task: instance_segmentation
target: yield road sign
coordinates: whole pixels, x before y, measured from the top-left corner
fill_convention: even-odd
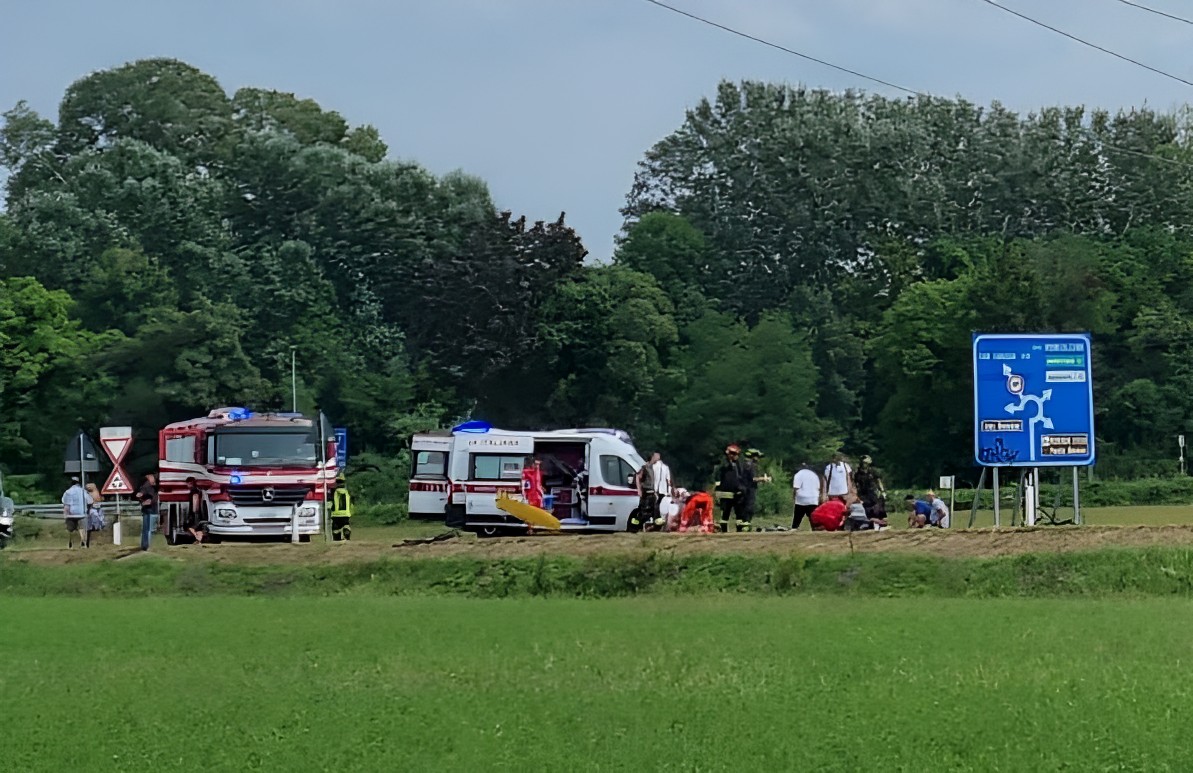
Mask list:
[[[105,427],[100,429],[100,443],[114,465],[119,466],[131,447],[132,437],[132,427]]]
[[[132,427],[105,427],[100,429],[100,443],[111,460],[113,465],[113,469],[101,491],[105,494],[130,494],[134,491],[128,475],[122,466],[122,462],[132,446]]]

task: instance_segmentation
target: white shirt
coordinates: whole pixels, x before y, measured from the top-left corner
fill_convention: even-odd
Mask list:
[[[654,491],[661,496],[670,496],[672,485],[671,473],[668,466],[660,460],[651,464],[654,482]]]
[[[827,496],[843,496],[849,492],[849,476],[853,473],[851,468],[846,462],[838,462],[840,463],[830,464],[825,468],[824,477],[827,484]]]
[[[86,516],[89,507],[92,502],[90,495],[80,485],[76,483],[66,490],[61,499],[61,503],[65,506],[65,517],[70,518],[77,518]]]
[[[937,524],[942,527],[948,527],[950,514],[947,505],[938,497],[931,502],[931,505],[935,518]]]
[[[794,496],[794,504],[799,505],[819,505],[820,485],[820,480],[816,473],[809,469],[801,469],[795,475],[793,480]]]

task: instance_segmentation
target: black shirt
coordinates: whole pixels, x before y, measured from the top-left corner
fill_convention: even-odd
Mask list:
[[[157,487],[147,479],[138,490],[137,497],[141,504],[143,512],[150,513],[156,513],[158,510],[158,496]]]

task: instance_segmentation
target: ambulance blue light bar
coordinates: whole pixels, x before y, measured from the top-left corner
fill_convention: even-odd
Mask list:
[[[481,434],[489,432],[492,429],[491,425],[483,421],[469,421],[456,426],[452,430],[453,433],[462,433]]]

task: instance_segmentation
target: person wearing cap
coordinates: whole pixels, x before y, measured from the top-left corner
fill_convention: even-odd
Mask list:
[[[843,453],[837,452],[830,463],[826,466],[823,477],[824,483],[823,499],[834,497],[843,497],[855,493],[855,489],[852,469]]]
[[[743,502],[738,531],[748,531],[752,529],[751,523],[756,507],[756,496],[759,482],[770,482],[769,476],[761,475],[758,466],[760,459],[765,455],[758,448],[749,448],[744,453],[745,460],[742,464],[743,477],[742,482],[743,489],[742,496]]]
[[[871,456],[864,455],[860,458],[858,467],[853,476],[856,493],[858,498],[865,509],[868,518],[878,520],[885,520],[887,515],[885,504],[885,490],[881,475],[878,469],[873,466]]]
[[[68,534],[68,549],[73,549],[74,537],[78,533],[80,547],[86,547],[83,529],[88,517],[88,512],[92,502],[91,498],[81,484],[79,476],[71,476],[72,485],[66,489],[61,498],[66,529]]]
[[[724,460],[718,469],[715,497],[720,509],[720,532],[728,532],[729,517],[731,512],[736,514],[737,530],[740,531],[743,511],[744,473],[743,464],[740,458],[741,450],[737,444],[730,444],[724,451]]]

